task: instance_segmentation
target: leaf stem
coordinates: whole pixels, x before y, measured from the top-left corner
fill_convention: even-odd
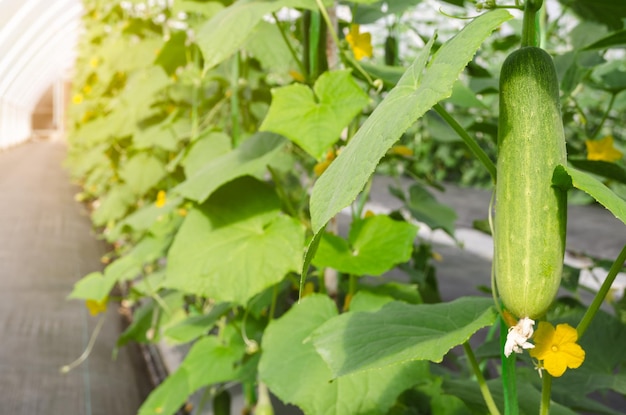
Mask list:
[[[549,415],[550,407],[551,386],[552,382],[552,378],[548,372],[544,372],[542,378],[543,379],[542,386],[542,392],[540,408],[540,415]]]
[[[272,297],[268,318],[268,320],[271,321],[273,320],[275,313],[278,295],[278,284],[275,284],[272,290]]]
[[[289,40],[280,22],[276,13],[271,13],[274,19],[282,37],[294,60],[298,66],[303,76],[305,76],[307,72],[302,62],[299,58],[293,46]]]
[[[494,163],[485,152],[478,144],[455,119],[445,110],[441,104],[436,104],[433,108],[449,125],[462,139],[469,148],[471,152],[475,155],[488,171],[491,176],[494,183],[496,182],[496,167]]]
[[[377,87],[374,82],[370,76],[355,59],[349,59],[346,55],[344,51],[339,47],[340,43],[339,39],[331,20],[326,9],[321,0],[316,0],[319,10],[327,25],[328,31],[337,47],[342,58],[350,62],[359,72],[366,80],[371,87],[377,89]]]
[[[626,261],[626,245],[625,245],[610,269],[608,274],[592,302],[577,327],[578,338],[580,339],[587,329],[589,325],[599,309],[607,295],[618,273]]]
[[[480,390],[483,397],[491,415],[500,415],[499,410],[490,392],[484,377],[481,371],[478,363],[472,349],[468,342],[464,342],[463,346],[465,353],[479,385]]]
[[[240,138],[239,135],[240,134],[239,125],[240,120],[239,113],[239,85],[240,63],[240,54],[237,53],[233,56],[231,80],[231,107],[232,137],[233,147],[238,147]]]
[[[590,138],[595,138],[600,133],[603,126],[614,104],[616,99],[617,93],[613,92],[610,100],[606,110],[603,115],[598,125],[594,130]]]

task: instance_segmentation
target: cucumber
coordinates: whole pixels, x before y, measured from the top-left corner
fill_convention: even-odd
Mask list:
[[[500,101],[495,218],[494,227],[495,271],[496,286],[505,308],[518,318],[539,318],[545,313],[554,299],[560,284],[565,246],[567,204],[566,192],[552,186],[552,178],[555,167],[560,164],[566,164],[566,148],[560,106],[558,81],[554,64],[549,54],[537,47],[523,47],[510,54],[502,66],[500,78]]]

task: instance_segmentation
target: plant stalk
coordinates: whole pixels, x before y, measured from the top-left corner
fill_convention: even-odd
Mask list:
[[[515,353],[508,357],[504,356],[504,346],[506,342],[506,335],[508,331],[508,326],[504,318],[500,315],[500,348],[502,367],[502,378],[504,402],[504,407],[505,415],[519,415],[519,405],[516,384],[516,358]]]
[[[232,141],[233,147],[237,147],[239,145],[240,137],[240,130],[239,125],[240,121],[239,106],[239,86],[240,64],[240,54],[237,53],[233,56],[231,80],[231,92],[232,94],[230,98],[231,102]]]
[[[617,93],[613,92],[610,100],[606,110],[603,115],[598,125],[591,135],[592,139],[597,137],[597,136],[601,131],[604,124],[615,102],[616,97]]]
[[[624,247],[611,267],[608,274],[596,295],[592,303],[588,308],[577,327],[578,338],[580,339],[587,329],[592,320],[601,306],[609,291],[617,275],[626,261],[626,245]]]
[[[482,395],[491,415],[500,415],[499,410],[490,392],[485,379],[481,371],[478,363],[472,349],[468,342],[464,342],[463,345],[464,350],[473,372],[476,377]]]
[[[355,59],[350,59],[346,56],[344,51],[339,47],[340,43],[339,39],[329,15],[321,0],[316,0],[319,10],[327,25],[328,31],[336,45],[342,58],[351,62],[362,76],[366,79],[369,85],[373,88],[378,89],[371,77],[362,67]]]
[[[542,392],[540,408],[540,415],[549,415],[550,407],[551,386],[552,382],[552,378],[548,372],[544,372],[542,376],[543,381],[542,384]]]
[[[289,50],[292,57],[298,66],[303,76],[306,76],[307,72],[302,62],[299,58],[293,46],[289,40],[280,22],[276,13],[271,13],[274,19],[278,28],[282,38],[286,45]]]

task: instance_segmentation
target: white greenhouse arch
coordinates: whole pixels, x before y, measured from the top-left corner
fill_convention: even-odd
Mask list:
[[[55,113],[54,121],[57,128],[62,127],[63,84],[76,56],[76,46],[81,27],[82,5],[80,0],[0,0],[0,150],[22,142],[30,138],[32,134],[32,116],[36,106],[43,94],[51,88],[55,91],[54,103]]]

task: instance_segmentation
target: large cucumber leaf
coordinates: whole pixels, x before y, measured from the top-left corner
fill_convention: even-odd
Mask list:
[[[419,382],[426,376],[428,370],[425,362],[410,362],[405,365],[385,368],[377,371],[364,372],[346,376],[331,382],[332,374],[311,343],[306,341],[314,330],[328,320],[337,316],[336,306],[327,296],[313,295],[306,297],[281,318],[272,322],[265,331],[262,344],[263,353],[259,365],[259,375],[261,380],[267,384],[271,391],[283,401],[297,405],[308,415],[386,414],[400,393]]]
[[[229,57],[242,46],[265,15],[275,12],[284,7],[315,9],[317,8],[315,0],[276,0],[272,1],[262,0],[241,0],[220,11],[199,28],[197,36],[197,43],[203,54],[205,71],[212,68]],[[330,3],[325,0],[324,3]]]
[[[408,261],[411,257],[414,241],[417,234],[417,228],[413,225],[406,222],[395,221],[387,216],[379,215],[359,221],[353,223],[347,240],[329,233],[324,233],[316,255],[313,260],[313,264],[319,267],[330,267],[339,271],[359,276],[365,275],[378,276],[389,270],[398,264]]]
[[[327,321],[312,334],[312,340],[316,349],[329,366],[334,377],[375,369],[379,370],[402,363],[417,360],[429,360],[435,362],[441,362],[445,354],[452,348],[465,342],[478,330],[494,323],[497,314],[493,306],[493,300],[488,298],[464,297],[448,303],[411,305],[401,302],[388,303],[379,310],[374,312],[346,313]]]
[[[155,414],[170,415],[176,413],[185,402],[187,397],[202,387],[219,382],[224,382],[238,379],[246,367],[238,364],[244,354],[243,342],[232,342],[226,345],[215,336],[208,336],[195,343],[179,368],[154,390],[140,408],[138,415],[151,415]]]
[[[599,180],[589,174],[569,166],[565,166],[559,165],[555,170],[553,180],[553,185],[567,189],[573,186],[585,192],[594,198],[595,200],[606,208],[626,225],[626,201],[612,191]]]
[[[224,184],[236,178],[247,175],[255,175],[263,172],[276,156],[284,147],[286,140],[275,133],[261,132],[249,138],[234,150],[216,157],[207,157],[204,165],[198,166],[196,162],[191,170],[186,167],[187,171],[193,175],[172,190],[176,193],[202,204],[217,189]],[[222,147],[221,143],[216,145]]]
[[[175,238],[168,255],[168,275],[163,285],[200,296],[207,296],[219,302],[229,302],[244,304],[253,296],[282,280],[289,271],[297,272],[301,269],[304,240],[304,229],[298,221],[281,213],[280,202],[273,189],[257,180],[247,176],[235,180],[219,188],[204,204],[189,212]]]
[[[341,132],[348,124],[369,102],[369,98],[355,82],[348,70],[326,72],[319,77],[312,90],[307,86],[299,84],[294,84],[272,90],[272,103],[266,118],[259,129],[263,131],[271,131],[281,134],[297,144],[313,157],[319,160],[332,144],[338,140]]]
[[[338,157],[316,183],[311,196],[311,210],[313,231],[317,232],[335,215],[354,200],[366,183],[381,159],[402,134],[419,118],[439,101],[450,96],[454,84],[460,73],[473,56],[482,43],[500,24],[512,17],[506,10],[494,10],[475,19],[454,37],[445,43],[433,57],[426,68],[426,64],[434,38],[426,45],[411,67],[406,72],[397,85],[387,96],[363,125]]]

